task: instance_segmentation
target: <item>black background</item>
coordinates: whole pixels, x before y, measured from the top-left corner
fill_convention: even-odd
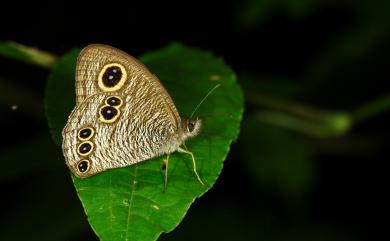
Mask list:
[[[111,45],[137,56],[145,52],[157,49],[175,41],[214,52],[236,71],[246,97],[263,93],[262,84],[280,80],[300,88],[299,95],[283,96],[282,91],[275,95],[290,98],[320,109],[351,111],[378,97],[388,95],[390,39],[389,16],[390,8],[384,3],[373,1],[350,3],[346,1],[258,1],[205,2],[197,1],[167,2],[131,2],[32,1],[24,2],[2,3],[0,21],[0,41],[10,40],[60,55],[75,47],[81,47],[91,43],[102,43]],[[388,202],[387,197],[388,127],[389,113],[385,111],[357,124],[345,135],[323,138],[314,138],[301,133],[293,133],[304,140],[314,153],[313,158],[312,182],[308,188],[302,188],[298,198],[275,183],[256,183],[246,158],[256,158],[259,150],[254,147],[250,153],[243,146],[255,145],[262,134],[255,131],[257,124],[248,125],[260,107],[247,98],[242,132],[227,158],[223,172],[213,188],[193,205],[181,224],[170,234],[161,236],[161,240],[374,240],[385,230]],[[0,240],[98,240],[89,227],[71,183],[67,170],[61,159],[40,163],[50,153],[60,153],[47,137],[43,138],[46,146],[25,151],[27,145],[34,143],[42,133],[47,133],[47,123],[44,118],[43,97],[48,70],[0,57],[0,75],[4,84],[0,94],[11,97],[1,99],[0,125],[1,131],[0,162],[3,166],[0,182],[1,196]],[[19,104],[20,111],[10,111],[10,105],[26,98],[27,92],[36,101],[24,106]],[[22,108],[31,108],[35,114],[30,115]],[[248,133],[259,133],[259,136],[247,137]],[[261,86],[256,89],[248,86]],[[4,86],[8,86],[6,95]],[[283,145],[278,151],[283,152]]]

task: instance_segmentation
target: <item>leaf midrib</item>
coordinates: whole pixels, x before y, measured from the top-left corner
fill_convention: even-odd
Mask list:
[[[126,226],[126,231],[125,240],[128,241],[129,227],[131,212],[131,210],[133,202],[133,197],[135,192],[136,184],[136,180],[138,171],[138,167],[136,164],[134,167],[134,171],[132,183],[131,188],[131,193],[129,202],[128,213],[127,221]]]

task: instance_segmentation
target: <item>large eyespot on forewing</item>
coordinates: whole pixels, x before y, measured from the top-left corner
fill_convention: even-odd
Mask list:
[[[98,76],[98,84],[99,88],[105,92],[111,92],[116,91],[122,88],[125,83],[127,79],[127,72],[124,66],[118,63],[109,63],[111,64],[106,64],[101,70]]]

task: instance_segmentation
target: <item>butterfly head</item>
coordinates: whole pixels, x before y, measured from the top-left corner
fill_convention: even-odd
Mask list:
[[[182,126],[184,135],[184,139],[195,137],[200,132],[202,125],[202,121],[198,118],[191,118],[189,119],[184,119],[182,122]]]

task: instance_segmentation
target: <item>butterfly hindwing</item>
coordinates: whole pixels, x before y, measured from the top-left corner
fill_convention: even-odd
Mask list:
[[[69,168],[79,177],[87,177],[98,173],[108,169],[121,167],[131,165],[156,156],[160,154],[159,150],[174,138],[174,125],[171,123],[167,113],[156,111],[153,105],[144,102],[142,108],[136,108],[137,104],[133,97],[124,95],[117,95],[95,94],[90,96],[77,106],[69,117],[68,122],[63,131],[63,150],[66,162]],[[114,98],[123,101],[123,104],[114,106],[110,100]],[[86,171],[80,170],[80,163],[87,167]],[[105,109],[111,110],[109,116],[104,114]]]

